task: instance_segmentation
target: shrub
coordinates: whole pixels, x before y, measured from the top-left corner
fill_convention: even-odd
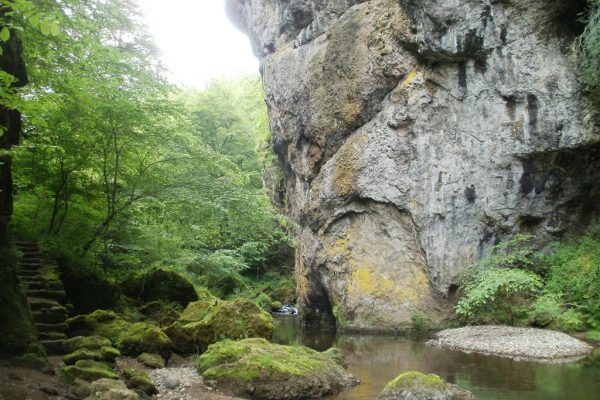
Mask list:
[[[543,282],[539,275],[525,269],[537,269],[539,258],[530,246],[531,236],[517,235],[512,239],[495,247],[492,254],[476,262],[463,278],[463,286],[464,294],[455,309],[458,314],[464,318],[471,321],[513,323],[517,320],[525,318],[533,297],[543,288]]]
[[[565,303],[577,309],[589,326],[600,328],[600,225],[596,225],[587,234],[553,246],[554,253],[546,258],[548,269],[547,291],[554,293],[561,293]]]

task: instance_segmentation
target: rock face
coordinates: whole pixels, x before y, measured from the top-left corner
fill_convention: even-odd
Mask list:
[[[266,174],[283,179],[269,182],[275,202],[298,223],[297,276],[303,322],[337,323],[341,328],[363,330],[393,330],[407,323],[416,309],[438,319],[457,288],[457,274],[503,239],[520,232],[533,233],[543,244],[585,223],[598,206],[600,167],[600,136],[593,123],[595,116],[579,85],[572,42],[583,28],[576,23],[586,1],[536,0],[344,0],[322,1],[316,0],[228,0],[228,9],[233,21],[248,34],[260,61],[273,135],[272,141],[282,172]]]

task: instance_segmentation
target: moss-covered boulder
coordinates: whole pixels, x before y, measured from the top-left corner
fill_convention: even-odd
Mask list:
[[[166,359],[170,358],[172,342],[170,338],[158,327],[148,323],[140,322],[131,325],[127,331],[123,331],[116,343],[117,348],[125,355],[136,356],[145,353],[155,353],[160,355]]]
[[[109,362],[111,363],[115,361],[115,359],[121,355],[119,351],[111,346],[105,346],[95,350],[85,349],[87,348],[78,349],[68,354],[63,357],[63,362],[67,365],[71,365],[75,363],[80,360],[89,360],[105,362]]]
[[[198,371],[206,380],[215,381],[220,389],[239,395],[251,396],[257,399],[290,399],[313,398],[334,394],[357,383],[356,379],[346,372],[342,366],[328,353],[323,353],[301,346],[286,346],[273,344],[264,339],[254,338],[237,341],[227,340],[210,345],[207,351],[195,360]]]
[[[123,371],[123,375],[128,388],[140,391],[150,396],[155,394],[158,392],[155,386],[147,373],[139,370],[128,368]]]
[[[70,384],[76,381],[77,378],[88,382],[92,382],[102,378],[111,379],[118,379],[119,377],[116,371],[109,365],[105,363],[88,360],[79,360],[73,365],[69,365],[63,368],[59,372],[59,376],[62,381]]]
[[[258,307],[254,302],[246,299],[240,299],[235,301],[203,300],[190,304],[183,312],[179,321],[164,330],[173,342],[175,351],[182,353],[202,352],[211,344],[224,339],[241,339],[253,337],[271,338],[274,329],[272,316]]]
[[[166,363],[163,357],[158,354],[142,353],[137,357],[137,361],[141,363],[145,366],[151,368],[164,368]]]
[[[379,400],[429,400],[433,399],[438,400],[474,400],[475,398],[472,393],[459,387],[459,386],[447,383],[437,375],[433,374],[428,375],[414,371],[410,371],[400,375],[386,385],[384,389],[378,397]]]
[[[122,333],[127,331],[132,323],[125,320],[113,311],[105,310],[97,310],[87,315],[79,315],[66,321],[68,325],[71,336],[100,336],[108,339],[115,344]]]
[[[92,395],[85,400],[139,400],[140,396],[133,391],[127,388],[124,382],[116,380],[106,379],[100,379],[92,383]]]
[[[180,304],[185,307],[189,303],[198,300],[198,296],[194,287],[188,280],[176,272],[164,269],[156,269],[147,272],[132,274],[121,283],[121,287],[123,291],[127,296],[147,302],[156,300],[170,302],[175,302]]]
[[[112,347],[112,342],[108,339],[103,337],[97,336],[77,336],[63,341],[62,347],[65,353],[71,353],[79,349],[98,350],[104,347]]]

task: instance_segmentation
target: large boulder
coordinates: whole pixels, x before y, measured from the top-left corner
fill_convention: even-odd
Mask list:
[[[92,383],[91,387],[92,395],[85,400],[139,400],[140,396],[133,391],[128,389],[122,381],[107,379],[100,379]]]
[[[296,269],[301,322],[335,323],[350,330],[395,330],[410,323],[416,309],[435,321],[441,318],[457,290],[462,272],[479,258],[491,252],[495,244],[520,232],[533,233],[542,245],[581,228],[600,210],[600,134],[594,121],[596,114],[579,80],[572,44],[580,33],[577,15],[586,9],[586,0],[509,0],[503,1],[457,0],[228,0],[231,17],[249,36],[260,62],[276,157],[266,177],[274,202],[299,226],[293,231],[297,240]]]
[[[198,300],[198,295],[193,285],[185,278],[176,272],[164,269],[157,269],[142,273],[134,273],[127,278],[121,283],[121,287],[124,293],[128,296],[135,299],[143,300],[144,302],[157,301],[175,302],[185,307],[189,303]]]
[[[127,331],[122,333],[116,343],[117,348],[125,355],[136,356],[145,353],[156,353],[166,359],[170,358],[172,342],[170,338],[158,327],[148,323],[140,322],[131,325]]]
[[[198,358],[196,365],[199,373],[208,381],[215,381],[218,388],[234,394],[269,400],[315,398],[334,394],[357,383],[356,379],[345,371],[343,367],[339,364],[334,352],[320,352],[301,346],[286,346],[273,344],[264,339],[254,338],[239,341],[225,340],[209,346],[207,351]]]
[[[105,310],[98,310],[86,315],[81,315],[71,318],[66,321],[68,325],[71,336],[98,336],[106,338],[115,343],[119,338],[122,333],[127,331],[131,323],[125,320],[113,311]]]
[[[113,367],[105,363],[88,360],[79,360],[73,365],[66,366],[59,371],[59,376],[62,381],[69,384],[73,383],[78,379],[88,382],[92,382],[101,379],[117,379],[120,377]]]
[[[145,352],[159,354],[166,359],[170,358],[172,342],[159,326],[145,322],[132,323],[124,319],[114,312],[105,310],[97,310],[90,314],[77,316],[66,321],[72,335],[94,336],[108,339],[125,355],[136,356]],[[93,350],[98,352],[99,348],[90,350],[89,346],[95,347],[103,342],[99,339],[88,338],[86,339],[73,339],[72,347],[79,343],[83,345],[88,345],[87,351]]]
[[[165,330],[173,342],[176,351],[182,353],[191,353],[206,350],[209,344],[225,339],[240,339],[254,337],[271,338],[274,329],[272,316],[262,310],[252,301],[245,299],[231,301],[212,301],[203,300],[189,304],[182,314],[180,320]]]
[[[422,373],[414,371],[410,371],[400,375],[387,384],[379,396],[377,400],[474,400],[475,398],[472,393],[459,387],[459,386],[447,383],[437,375],[433,374],[426,375]]]

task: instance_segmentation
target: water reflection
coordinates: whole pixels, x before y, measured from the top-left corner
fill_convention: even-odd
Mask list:
[[[417,370],[427,373],[435,373],[447,380],[470,390],[481,400],[587,400],[600,399],[600,367],[583,362],[571,364],[547,364],[519,361],[503,358],[479,355],[428,347],[423,341],[383,336],[344,334],[337,335],[333,332],[298,332],[296,318],[292,316],[277,317],[278,324],[273,340],[278,343],[298,343],[319,350],[323,350],[333,345],[341,349],[350,371],[361,380],[362,384],[335,397],[336,400],[359,400],[374,399],[388,382],[402,372],[413,370]]]

